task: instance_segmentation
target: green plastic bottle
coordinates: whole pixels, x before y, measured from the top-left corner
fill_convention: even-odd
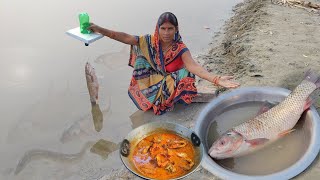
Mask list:
[[[80,32],[83,34],[90,34],[91,32],[92,31],[86,29],[90,26],[89,19],[89,15],[87,13],[83,12],[84,13],[80,13],[79,16],[80,28]]]

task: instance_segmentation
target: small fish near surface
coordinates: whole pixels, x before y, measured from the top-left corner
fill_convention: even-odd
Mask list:
[[[87,62],[85,66],[85,71],[87,86],[89,91],[90,99],[90,100],[92,104],[96,104],[98,100],[98,95],[99,87],[98,80],[96,75],[95,70],[90,64],[90,63]]]
[[[82,137],[86,137],[93,136],[97,135],[98,134],[96,133],[101,131],[103,127],[103,120],[111,116],[111,102],[110,97],[107,102],[107,106],[102,112],[98,103],[98,96],[99,86],[98,79],[96,75],[95,70],[91,65],[91,64],[87,62],[85,66],[85,74],[86,78],[87,86],[89,93],[91,105],[91,110],[92,122],[90,116],[91,115],[86,115],[78,120],[67,126],[67,127],[63,132],[62,136],[59,140],[63,143],[69,142]]]
[[[293,131],[293,128],[301,117],[302,113],[312,105],[312,102],[309,96],[313,91],[320,87],[320,76],[309,70],[306,72],[305,79],[280,103],[270,109],[266,109],[254,118],[235,127],[227,131],[214,142],[208,152],[210,156],[216,159],[222,159],[242,156],[258,150],[286,135]]]
[[[100,131],[102,128],[103,119],[103,115],[99,107],[98,100],[98,96],[99,86],[98,79],[95,72],[95,69],[87,62],[85,67],[85,71],[87,86],[89,92],[92,109],[91,111],[94,122],[94,125],[97,132],[101,132]]]

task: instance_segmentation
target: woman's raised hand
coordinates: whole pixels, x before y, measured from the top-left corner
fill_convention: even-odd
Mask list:
[[[101,27],[93,23],[90,23],[90,25],[87,29],[93,32],[100,33]]]
[[[233,76],[221,76],[216,82],[216,84],[226,88],[235,88],[241,85],[239,84],[241,83],[238,83],[230,80],[234,78]]]

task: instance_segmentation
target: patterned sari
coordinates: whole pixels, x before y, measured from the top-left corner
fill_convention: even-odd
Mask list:
[[[182,41],[178,31],[175,33],[174,43],[164,56],[163,54],[159,39],[159,26],[157,25],[154,35],[148,35],[137,37],[139,44],[138,46],[131,46],[129,65],[134,68],[128,92],[130,97],[140,111],[141,110],[146,111],[152,108],[156,115],[160,115],[173,109],[175,103],[190,104],[197,93],[197,90],[195,86],[195,76],[183,67],[173,72],[167,72],[165,66],[180,58],[181,61],[181,55],[188,50],[188,49]]]

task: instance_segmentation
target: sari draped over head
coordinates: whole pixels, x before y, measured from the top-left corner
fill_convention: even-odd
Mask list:
[[[130,97],[140,111],[141,110],[146,111],[152,108],[156,115],[160,115],[173,109],[175,103],[190,104],[197,93],[197,90],[195,86],[195,75],[191,73],[183,66],[175,71],[169,73],[166,69],[166,66],[177,64],[173,62],[180,60],[182,63],[181,55],[188,50],[187,46],[183,43],[178,30],[175,34],[173,44],[171,47],[164,55],[162,49],[159,38],[159,26],[157,22],[156,29],[154,35],[135,36],[139,43],[136,45],[131,46],[130,54],[129,65],[134,68],[128,92]]]

